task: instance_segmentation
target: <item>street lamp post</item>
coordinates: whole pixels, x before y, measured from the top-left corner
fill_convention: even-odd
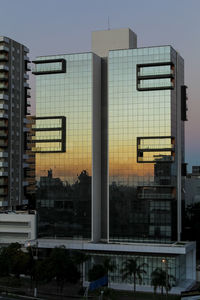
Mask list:
[[[38,260],[38,241],[36,240],[32,241],[30,241],[27,243],[27,247],[30,247],[33,258],[34,259]],[[37,282],[35,282],[34,293],[34,297],[37,297]],[[34,254],[34,248],[35,250],[35,257]]]
[[[166,279],[166,288],[165,286],[166,290],[166,298],[168,295],[168,288],[169,284],[168,279],[168,260],[165,258],[166,259],[162,259],[162,263],[166,264],[165,265]]]

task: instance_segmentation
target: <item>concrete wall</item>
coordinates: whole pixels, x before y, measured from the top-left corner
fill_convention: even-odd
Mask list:
[[[35,214],[21,213],[16,213],[12,212],[14,213],[1,213],[0,216],[0,244],[8,244],[17,242],[21,244],[23,244],[28,240],[36,239],[36,219],[37,215]]]
[[[93,57],[93,107],[92,120],[93,124],[92,126],[93,130],[92,137],[92,241],[97,243],[100,239],[101,235],[101,60],[96,54]]]
[[[122,28],[120,29],[98,31],[92,32],[92,51],[101,57],[107,57],[108,55],[109,50],[126,49],[137,48],[137,35],[132,31],[128,28]]]
[[[107,89],[108,81],[108,69],[107,58],[102,58],[101,61],[101,239],[105,241],[105,240],[108,241],[109,237],[108,232],[109,228],[108,219],[108,211],[109,209],[107,200],[109,191],[108,182],[108,93]]]
[[[196,249],[191,249],[191,251],[186,254],[186,277],[187,279],[191,279],[196,280]]]

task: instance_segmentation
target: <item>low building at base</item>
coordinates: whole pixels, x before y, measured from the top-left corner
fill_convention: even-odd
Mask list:
[[[123,280],[121,270],[126,262],[131,259],[137,260],[137,264],[142,266],[144,264],[143,268],[145,272],[141,273],[142,279],[140,283],[138,278],[135,286],[138,291],[148,291],[153,292],[153,288],[151,285],[151,274],[156,268],[160,268],[167,272],[172,288],[169,293],[178,294],[192,287],[196,281],[196,244],[193,242],[178,242],[170,244],[162,244],[114,243],[91,243],[90,241],[86,241],[54,239],[36,239],[38,240],[26,241],[25,246],[37,247],[39,249],[50,249],[63,246],[67,249],[74,251],[79,250],[84,252],[89,257],[87,261],[83,263],[83,284],[85,287],[89,285],[89,280],[88,275],[89,271],[94,265],[103,264],[106,258],[110,258],[110,263],[114,265],[114,269],[112,272],[108,271],[108,286],[114,289],[125,290],[133,290],[133,280],[130,276]]]
[[[3,211],[5,212],[0,212],[0,246],[8,245],[8,244],[12,243],[16,243],[16,242],[22,245],[24,245],[25,241],[26,241],[30,239],[32,240],[36,239],[37,221],[37,215],[35,211],[30,212],[26,211]]]

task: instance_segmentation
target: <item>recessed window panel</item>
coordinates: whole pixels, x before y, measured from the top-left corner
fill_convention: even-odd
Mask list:
[[[156,90],[169,89],[173,89],[175,85],[175,81],[174,79],[175,75],[175,71],[174,64],[171,62],[161,62],[161,63],[139,64],[137,66],[137,90],[140,91]]]
[[[172,137],[159,136],[161,137],[137,137],[137,161],[138,163],[142,163],[163,162],[173,162],[174,160],[175,144],[175,139]]]
[[[40,117],[36,118],[36,124],[35,129],[36,133],[34,139],[35,143],[35,147],[34,145],[33,150],[35,152],[47,153],[52,152],[65,152],[66,150],[66,117],[62,116],[54,116],[52,117]]]
[[[38,75],[52,74],[59,73],[66,73],[66,60],[64,59],[54,59],[56,60],[50,59],[52,60],[41,60],[33,61],[34,64],[35,62],[35,68],[33,72],[33,74]]]

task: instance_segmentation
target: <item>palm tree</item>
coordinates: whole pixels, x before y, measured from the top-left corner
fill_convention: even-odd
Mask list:
[[[77,264],[79,267],[80,274],[81,278],[80,276],[81,285],[83,285],[83,280],[84,276],[83,272],[84,268],[83,270],[83,264],[89,259],[89,255],[81,251],[76,251],[73,256],[73,260],[76,266]]]
[[[104,260],[103,265],[106,272],[106,274],[108,278],[108,288],[109,286],[109,272],[113,272],[116,268],[116,265],[112,261],[110,257],[106,257]]]
[[[142,274],[146,274],[146,272],[144,269],[145,265],[146,267],[149,266],[145,263],[138,265],[137,262],[137,258],[133,259],[129,259],[125,262],[124,262],[122,270],[121,269],[122,274],[122,278],[123,280],[127,278],[128,277],[132,277],[133,281],[134,289],[134,293],[136,290],[136,281],[138,277],[139,281],[140,285],[142,282]]]
[[[151,274],[151,285],[154,286],[154,293],[156,293],[157,288],[160,287],[161,289],[161,293],[163,296],[163,289],[165,288],[167,294],[169,290],[170,290],[173,285],[174,281],[175,283],[175,277],[172,275],[167,274],[164,270],[160,268],[156,268]],[[173,282],[171,285],[170,282],[170,281]]]

